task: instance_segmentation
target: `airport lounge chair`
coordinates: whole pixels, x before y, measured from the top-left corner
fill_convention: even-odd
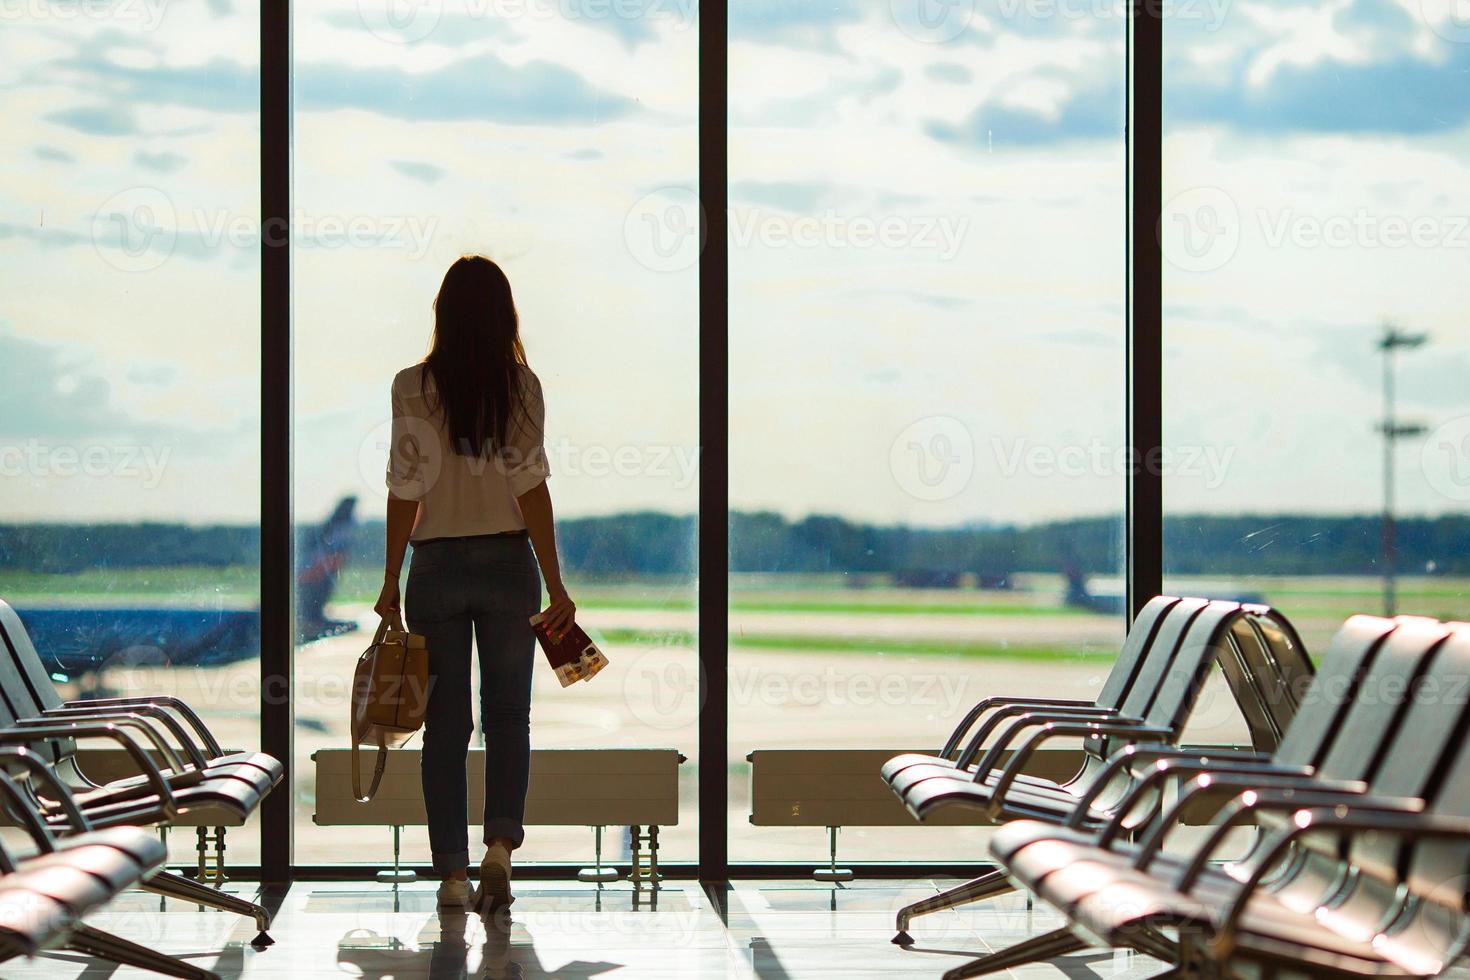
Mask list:
[[[26,745],[45,758],[72,794],[79,809],[95,827],[168,825],[187,812],[194,823],[236,825],[244,822],[280,780],[283,771],[277,761],[261,753],[224,753],[194,712],[175,698],[137,698],[116,706],[62,702],[15,612],[0,600],[0,745]],[[269,913],[261,906],[171,872],[158,872],[143,886],[153,892],[253,917],[260,931],[253,945],[269,945]],[[89,779],[77,757],[77,739],[109,739],[128,752],[139,774],[102,783]],[[193,740],[168,712],[171,707],[199,733],[203,746]],[[52,822],[64,822],[53,801],[38,798]],[[161,768],[129,733],[142,737],[164,762]],[[169,744],[166,734],[174,737],[181,750]]]
[[[73,804],[68,792],[38,756],[23,749],[0,749],[0,800],[11,817],[29,836],[38,853],[18,859],[0,845],[0,961],[37,954],[48,949],[64,948],[165,975],[216,980],[214,973],[83,923],[82,918],[163,867],[167,849],[156,836],[133,826],[94,831]],[[73,821],[68,837],[57,839],[34,807],[34,794],[23,787],[38,783],[66,809]]]
[[[1145,654],[1137,677],[1118,713],[1105,718],[1076,718],[1039,712],[1019,716],[990,747],[975,767],[912,765],[895,774],[890,785],[919,820],[942,808],[957,805],[983,810],[994,820],[1032,817],[1059,824],[1073,818],[1085,797],[1084,822],[1098,827],[1116,816],[1135,827],[1151,810],[1150,801],[1129,792],[1129,781],[1106,766],[1111,749],[1139,743],[1175,745],[1209,671],[1216,662],[1223,667],[1238,703],[1251,701],[1249,690],[1291,690],[1290,697],[1265,693],[1255,707],[1274,721],[1256,737],[1269,746],[1275,731],[1284,728],[1313,669],[1288,621],[1267,606],[1184,598],[1167,608]],[[897,915],[895,944],[911,944],[908,926],[916,916],[1004,894],[1014,888],[1003,873],[994,871],[902,909]],[[1062,783],[1024,775],[1024,769],[1035,751],[1048,740],[1064,736],[1083,738],[1084,762],[1076,775]],[[1257,751],[1211,748],[1214,757],[1258,758]],[[1002,767],[1003,751],[1015,747]],[[1268,653],[1275,644],[1285,648]]]
[[[1177,976],[1249,976],[1283,967],[1300,975],[1434,976],[1458,955],[1466,922],[1462,905],[1470,862],[1470,754],[1463,750],[1470,722],[1465,692],[1470,676],[1470,630],[1420,620],[1355,617],[1337,635],[1322,677],[1344,677],[1332,661],[1372,660],[1357,682],[1344,689],[1349,702],[1332,725],[1337,683],[1314,692],[1267,771],[1220,772],[1205,763],[1176,760],[1177,769],[1199,772],[1198,781],[1138,845],[1027,820],[1008,824],[992,841],[991,851],[1015,880],[1069,916],[1069,925],[952,971],[946,977],[973,977],[1095,945],[1134,947],[1174,963]],[[1184,810],[1223,788],[1240,792],[1200,846],[1181,853],[1162,849]],[[1250,823],[1265,831],[1243,858],[1222,866],[1213,862],[1231,831]],[[1331,742],[1319,767],[1298,763]],[[1440,836],[1448,818],[1461,824],[1461,837]],[[1419,829],[1430,837],[1422,845],[1411,842]]]

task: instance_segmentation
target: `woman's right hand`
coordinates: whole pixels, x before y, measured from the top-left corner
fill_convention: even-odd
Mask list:
[[[575,604],[563,588],[549,594],[550,602],[542,613],[543,619],[554,638],[559,641],[566,631],[574,625],[576,608]]]

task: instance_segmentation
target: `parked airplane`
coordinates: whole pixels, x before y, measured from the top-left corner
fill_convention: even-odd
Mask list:
[[[20,605],[16,609],[43,660],[56,680],[100,681],[99,675],[105,668],[142,665],[214,666],[258,657],[260,648],[260,609],[213,606],[101,607]],[[304,537],[304,560],[297,568],[296,639],[303,643],[356,629],[357,623],[329,619],[325,612],[346,559],[354,526],[355,497],[342,498],[326,521]]]
[[[1092,612],[1113,615],[1121,615],[1125,607],[1125,596],[1119,584],[1096,586],[1090,585],[1086,576],[1074,562],[1066,561],[1063,569],[1067,584],[1065,602],[1067,606]],[[1256,604],[1264,603],[1264,597],[1260,593],[1239,591],[1226,583],[1196,583],[1190,587],[1189,594],[1209,598]]]

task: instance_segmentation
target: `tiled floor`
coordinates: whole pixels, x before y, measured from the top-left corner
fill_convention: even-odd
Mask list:
[[[170,901],[160,914],[158,898],[130,893],[87,920],[94,926],[183,957],[224,977],[509,978],[671,978],[938,977],[947,969],[1057,924],[1053,914],[1027,911],[1019,898],[925,917],[915,927],[916,946],[906,950],[890,944],[895,910],[946,885],[926,879],[907,882],[869,881],[839,887],[800,881],[735,883],[725,892],[708,893],[695,883],[669,882],[653,902],[622,884],[598,889],[577,882],[522,883],[509,924],[435,912],[433,884],[392,887],[365,883],[297,884],[284,898],[271,933],[278,943],[262,953],[248,947],[254,929],[240,917]],[[1161,967],[1141,957],[1105,951],[1079,954],[1012,974],[1027,977],[1149,977]],[[96,980],[145,976],[60,950],[37,959],[0,964],[0,977]]]

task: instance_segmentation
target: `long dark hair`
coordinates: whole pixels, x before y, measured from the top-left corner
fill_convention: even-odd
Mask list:
[[[528,364],[519,334],[519,323],[509,280],[497,264],[484,256],[465,256],[456,261],[446,274],[434,304],[435,324],[421,387],[427,402],[443,415],[453,452],[466,456],[487,457],[504,450],[512,413],[521,409],[521,369]],[[428,389],[431,376],[435,391]]]

